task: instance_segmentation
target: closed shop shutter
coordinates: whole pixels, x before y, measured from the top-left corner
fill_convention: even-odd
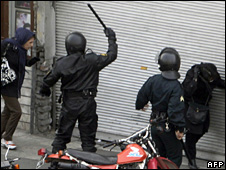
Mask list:
[[[178,81],[182,82],[188,69],[193,65],[202,62],[210,62],[216,65],[223,80],[225,77],[225,1],[119,1],[91,1],[91,4],[107,26],[112,28],[116,32],[118,47],[118,59],[101,71],[97,99],[97,113],[99,117],[98,126],[98,131],[113,134],[128,135],[141,128],[145,127],[148,122],[151,111],[151,108],[146,112],[139,111],[135,110],[135,103],[137,94],[140,88],[149,76],[159,73],[158,67],[155,61],[156,54],[164,47],[173,47],[177,49],[181,56],[181,67],[180,69],[181,77]],[[103,32],[103,28],[89,9],[85,1],[56,1],[56,53],[57,57],[66,55],[65,46],[65,36],[72,31],[77,31],[82,32],[87,39],[87,48],[91,48],[95,52],[103,53],[107,51],[107,39]],[[209,131],[199,142],[197,147],[201,150],[220,153],[224,153],[225,143],[225,95],[224,90],[219,89],[215,89],[213,93],[213,98],[210,104],[211,110],[211,122]],[[140,68],[145,66],[147,70]]]

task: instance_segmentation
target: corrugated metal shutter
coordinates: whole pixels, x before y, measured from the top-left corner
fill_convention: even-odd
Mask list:
[[[210,62],[215,63],[223,79],[225,78],[225,1],[123,1],[56,1],[56,53],[57,57],[65,55],[64,39],[69,32],[76,31],[82,32],[86,37],[88,42],[87,47],[92,49],[93,51],[102,53],[107,50],[107,40],[103,32],[103,28],[88,8],[86,3],[90,3],[108,27],[110,27],[115,30],[117,37],[118,48],[119,47],[117,60],[100,72],[99,92],[96,99],[98,104],[97,111],[99,118],[98,131],[115,134],[128,135],[140,128],[145,127],[149,119],[150,109],[146,113],[135,110],[135,102],[137,93],[140,88],[148,77],[160,72],[155,61],[155,55],[164,47],[168,46],[176,48],[180,53],[182,62],[180,71],[181,75],[180,82],[182,82],[188,69],[194,64],[202,62]],[[224,153],[225,143],[225,94],[223,90],[216,89],[213,94],[213,98],[211,104],[211,123],[209,131],[199,142],[197,147],[202,150],[220,153]],[[148,70],[141,70],[141,66],[148,67]]]

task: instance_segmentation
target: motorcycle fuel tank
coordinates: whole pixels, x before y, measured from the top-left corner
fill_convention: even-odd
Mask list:
[[[131,144],[127,145],[125,150],[124,150],[120,153],[118,155],[118,159],[117,164],[125,164],[129,163],[140,162],[144,160],[147,156],[145,152],[142,147],[137,144]]]

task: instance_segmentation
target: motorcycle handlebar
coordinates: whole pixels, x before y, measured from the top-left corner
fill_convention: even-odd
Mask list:
[[[102,147],[104,148],[114,145],[118,145],[124,142],[132,143],[133,142],[141,136],[146,136],[146,137],[148,136],[147,131],[148,133],[150,129],[149,128],[152,124],[157,123],[163,122],[167,120],[165,119],[160,119],[162,120],[156,119],[154,119],[149,122],[151,123],[147,125],[149,126],[147,126],[139,131],[138,131],[130,136],[126,138],[112,141],[110,142],[112,143],[106,144]]]
[[[104,148],[109,147],[113,145],[117,144],[116,140],[112,141],[110,142],[112,143],[106,144],[102,147]]]
[[[145,135],[145,134],[149,128],[150,125],[148,125],[148,126],[144,128],[130,136],[125,139],[123,139],[121,140],[127,141],[130,140],[128,141],[133,141],[140,137],[141,136]]]

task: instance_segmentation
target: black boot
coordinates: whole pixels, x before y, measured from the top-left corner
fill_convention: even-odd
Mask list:
[[[58,169],[58,162],[51,162],[50,167],[47,168],[49,169]]]
[[[53,147],[52,149],[52,153],[55,154],[60,150],[58,149]]]
[[[195,159],[191,159],[192,164],[192,166],[189,162],[188,165],[190,169],[199,169],[196,163],[196,160]]]

